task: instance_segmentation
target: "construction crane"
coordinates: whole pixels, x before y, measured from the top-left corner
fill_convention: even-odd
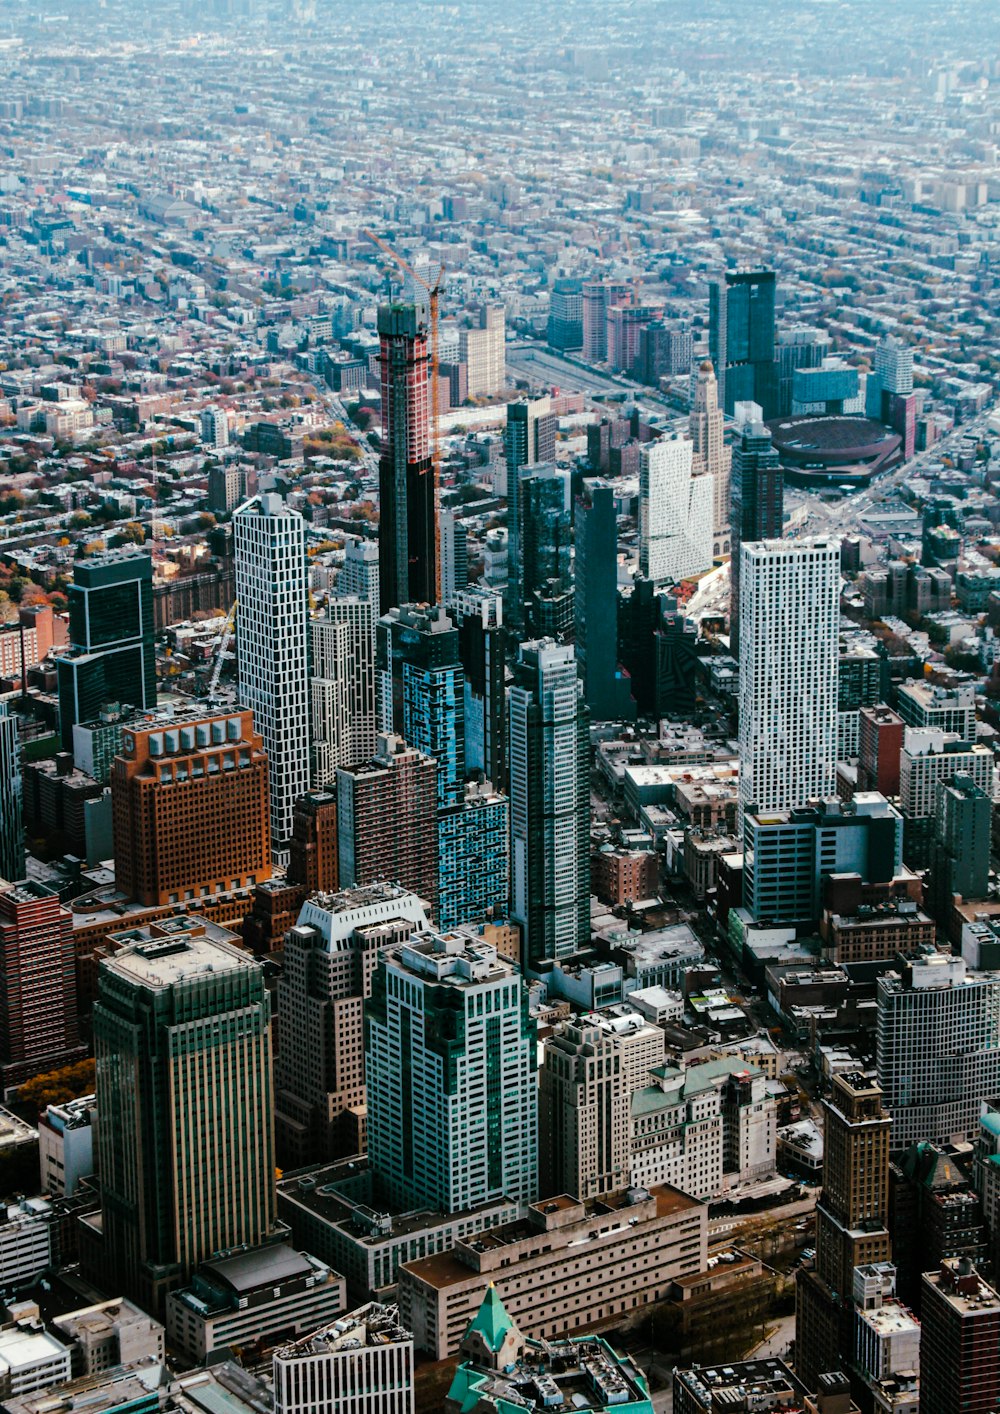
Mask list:
[[[434,487],[435,551],[435,590],[437,603],[441,602],[440,490],[440,451],[438,438],[439,398],[439,296],[445,277],[445,265],[442,261],[433,287],[401,256],[385,241],[364,227],[361,233],[391,259],[421,287],[428,293],[431,333],[431,413],[430,446]]]
[[[226,617],[218,640],[215,652],[215,661],[209,681],[206,694],[209,699],[213,698],[217,690],[225,657],[234,632],[237,603],[235,600]]]

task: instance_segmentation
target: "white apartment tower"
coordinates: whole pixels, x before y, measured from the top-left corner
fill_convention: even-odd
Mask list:
[[[644,445],[640,451],[640,573],[657,584],[670,584],[711,568],[713,557],[714,480],[711,473],[693,465],[694,444],[690,439],[672,436]]]
[[[764,811],[798,808],[810,800],[834,797],[837,754],[840,566],[838,542],[818,540],[752,542],[741,546],[740,585],[740,662],[739,717],[741,816],[750,805]]]
[[[305,520],[275,493],[265,493],[244,504],[233,515],[236,588],[238,605],[237,654],[239,689],[242,702],[254,712],[254,722],[263,737],[269,763],[272,848],[277,862],[285,862],[292,827],[294,803],[310,789],[308,650],[308,579]]]
[[[335,593],[341,597],[355,596],[371,604],[373,630],[372,637],[374,644],[374,625],[378,620],[380,612],[379,583],[379,558],[377,542],[358,538],[348,538],[345,547],[344,562],[337,579]]]
[[[335,782],[337,767],[367,762],[374,756],[377,743],[372,610],[370,601],[354,596],[330,599],[325,615],[311,621],[312,673],[310,692],[312,740],[312,770],[314,787],[328,785]]]
[[[713,478],[713,552],[716,556],[730,552],[730,508],[731,448],[726,444],[724,432],[724,413],[718,402],[718,384],[711,363],[706,360],[699,365],[689,426],[693,450],[693,471],[710,473]]]

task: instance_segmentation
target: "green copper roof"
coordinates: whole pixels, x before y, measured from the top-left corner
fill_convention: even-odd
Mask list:
[[[469,1328],[469,1332],[476,1331],[481,1335],[491,1351],[495,1353],[499,1350],[507,1334],[514,1326],[492,1281],[485,1294],[478,1312]]]

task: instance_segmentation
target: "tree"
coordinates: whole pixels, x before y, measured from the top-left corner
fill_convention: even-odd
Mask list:
[[[95,1080],[95,1063],[93,1058],[88,1058],[77,1063],[38,1075],[19,1087],[16,1097],[20,1102],[35,1109],[41,1114],[49,1104],[60,1104],[93,1092]]]

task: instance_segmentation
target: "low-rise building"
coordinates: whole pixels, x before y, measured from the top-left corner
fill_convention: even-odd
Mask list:
[[[413,1338],[399,1323],[397,1308],[371,1302],[293,1344],[286,1345],[275,1353],[272,1366],[275,1414],[413,1414]]]
[[[120,1366],[152,1362],[163,1362],[165,1354],[164,1327],[127,1299],[115,1298],[55,1318],[52,1322],[53,1327],[71,1348],[73,1375],[95,1375]]]
[[[94,1172],[93,1149],[93,1121],[96,1096],[88,1095],[64,1103],[49,1105],[39,1121],[39,1151],[41,1186],[43,1191],[56,1196],[70,1196],[75,1192],[80,1180],[91,1176]]]
[[[674,1414],[715,1414],[722,1409],[768,1411],[802,1409],[806,1390],[788,1366],[776,1358],[735,1362],[722,1366],[703,1366],[674,1371]]]
[[[525,1218],[455,1245],[454,1251],[408,1263],[400,1270],[399,1303],[403,1323],[413,1331],[415,1346],[442,1360],[456,1352],[489,1284],[493,1283],[513,1318],[534,1338],[552,1340],[665,1297],[674,1278],[702,1270],[707,1264],[707,1207],[676,1189],[660,1184],[651,1190],[630,1189],[584,1203],[567,1194],[529,1205]]]
[[[315,1257],[279,1242],[204,1262],[195,1272],[190,1286],[169,1294],[166,1305],[166,1326],[171,1346],[195,1364],[202,1364],[219,1348],[265,1342],[271,1337],[285,1338],[316,1329],[336,1317],[346,1307],[346,1284],[343,1277]]]
[[[0,1329],[0,1399],[24,1396],[70,1379],[71,1370],[70,1350],[53,1337],[39,1328],[17,1325]]]
[[[0,1206],[0,1291],[32,1283],[52,1264],[54,1227],[50,1206],[45,1199],[25,1199],[10,1206]]]

